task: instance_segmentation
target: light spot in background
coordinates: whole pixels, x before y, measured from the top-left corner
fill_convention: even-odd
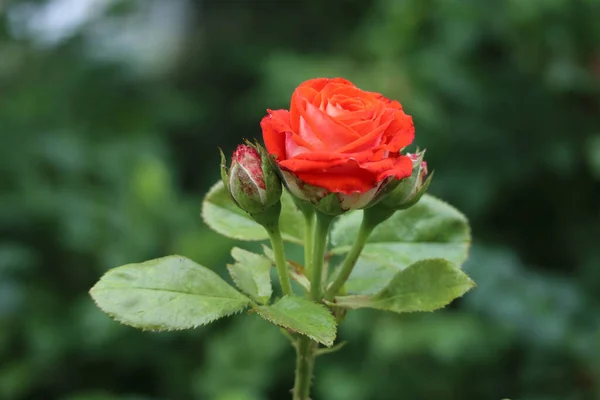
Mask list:
[[[132,0],[131,12],[117,15],[109,15],[108,10],[121,0],[52,0],[44,4],[36,4],[32,2],[18,3],[7,9],[10,33],[16,38],[29,41],[35,46],[42,48],[54,47],[79,34],[83,37],[88,57],[101,61],[114,61],[123,63],[135,73],[142,75],[159,75],[170,69],[180,53],[184,39],[192,21],[189,0]]]
[[[138,0],[136,12],[121,16],[102,19],[90,27],[86,36],[90,56],[99,59],[117,59],[122,61],[136,73],[144,75],[159,75],[169,70],[175,63],[182,49],[188,29],[192,24],[189,0],[148,0],[142,1]]]
[[[52,0],[45,4],[25,3],[17,3],[7,9],[11,33],[18,38],[31,39],[39,45],[44,46],[50,46],[55,45],[75,34],[82,26],[103,14],[106,9],[117,0]]]

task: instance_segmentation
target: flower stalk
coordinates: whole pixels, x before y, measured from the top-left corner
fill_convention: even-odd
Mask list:
[[[293,291],[288,271],[283,242],[278,224],[277,226],[266,229],[270,239],[275,260],[275,263],[280,284],[284,295],[293,295]]]
[[[312,254],[311,261],[309,269],[310,273],[311,289],[310,296],[312,301],[319,302],[322,300],[322,277],[325,249],[326,247],[329,228],[334,217],[323,213],[317,212],[315,221]]]
[[[299,336],[296,344],[297,354],[295,378],[295,385],[293,391],[293,400],[309,400],[315,357],[315,353],[316,343],[306,336]]]
[[[311,289],[309,295],[310,299],[316,302],[321,302],[323,296],[322,283],[322,276],[324,260],[324,256],[329,230],[331,223],[335,217],[316,211],[312,223],[306,227],[310,235],[305,242],[305,246],[312,242],[312,250],[309,250],[310,256],[308,265],[308,269],[311,283]],[[305,336],[301,335],[297,339],[296,346],[297,360],[296,364],[295,383],[293,391],[293,400],[309,400],[309,396],[316,353],[318,343]],[[314,224],[313,230],[308,228]]]
[[[373,207],[363,211],[363,218],[356,237],[340,268],[336,277],[327,289],[324,297],[326,301],[331,301],[339,292],[351,274],[356,263],[366,243],[368,238],[375,228],[382,222],[388,219],[396,211],[386,208],[381,208]]]

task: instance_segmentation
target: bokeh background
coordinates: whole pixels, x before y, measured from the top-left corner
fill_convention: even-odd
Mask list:
[[[350,343],[340,352],[318,359],[314,400],[501,400],[600,400],[600,0],[317,0],[295,1],[227,0],[3,0],[0,9],[0,400],[112,400],[159,399],[278,400],[289,398],[293,372],[293,351],[277,330],[246,314],[189,332],[154,334],[118,325],[96,309],[87,292],[104,270],[176,252],[223,273],[232,242],[209,231],[198,215],[203,194],[218,177],[218,145],[229,154],[242,139],[260,137],[259,121],[267,108],[286,108],[293,88],[305,79],[321,76],[348,78],[359,86],[400,100],[416,122],[417,138],[436,174],[430,191],[464,211],[473,225],[474,245],[466,268],[479,287],[442,312],[401,316],[358,311],[350,316],[339,335]]]

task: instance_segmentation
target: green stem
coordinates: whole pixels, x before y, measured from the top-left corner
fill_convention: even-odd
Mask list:
[[[327,240],[330,225],[334,217],[317,212],[315,219],[312,215],[310,223],[307,216],[307,231],[305,247],[305,256],[308,261],[307,269],[310,273],[311,288],[310,297],[313,301],[321,302],[322,296],[322,275],[324,256]],[[309,400],[310,390],[315,359],[315,354],[319,344],[305,336],[299,335],[296,343],[297,357],[295,379],[295,383],[293,391],[293,400]]]
[[[315,358],[314,351],[316,343],[306,336],[299,336],[297,344],[297,354],[295,380],[295,385],[293,391],[293,400],[309,400],[310,390],[313,370]]]
[[[305,218],[305,224],[304,247],[304,263],[305,271],[308,275],[309,271],[309,265],[312,261],[313,241],[314,217],[314,212],[304,214]]]
[[[287,266],[285,255],[283,242],[279,228],[267,229],[270,239],[275,259],[275,262],[280,282],[282,289],[284,295],[293,295],[293,293],[288,271]]]
[[[322,274],[325,250],[327,242],[327,238],[330,225],[334,217],[332,216],[317,212],[314,230],[313,244],[311,262],[309,266],[311,287],[310,296],[313,301],[321,302],[322,298]]]
[[[313,205],[307,201],[301,200],[297,197],[293,197],[294,202],[298,208],[302,213],[304,217],[305,222],[304,241],[304,270],[305,274],[309,275],[309,265],[311,261],[312,257],[312,253],[314,221],[315,209]]]
[[[284,295],[293,295],[293,293],[289,276],[281,232],[279,227],[281,208],[281,202],[277,202],[277,203],[264,212],[256,214],[251,214],[252,218],[258,223],[264,227],[270,239],[275,259],[275,262],[282,290]]]
[[[348,254],[347,254],[337,275],[333,282],[328,287],[324,296],[326,300],[331,301],[338,293],[349,277],[366,243],[366,241],[374,228],[374,226],[369,226],[365,223],[365,219],[363,219],[357,235]]]
[[[362,222],[354,242],[348,254],[347,254],[337,275],[333,282],[328,287],[324,296],[326,300],[330,301],[336,296],[351,274],[356,263],[365,245],[368,238],[376,226],[390,217],[396,211],[390,209],[379,207],[375,207],[364,210]]]

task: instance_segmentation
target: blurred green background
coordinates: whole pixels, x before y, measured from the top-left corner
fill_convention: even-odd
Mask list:
[[[343,76],[363,88],[400,100],[415,121],[418,146],[427,148],[428,163],[437,171],[430,191],[464,211],[473,224],[474,246],[466,268],[479,287],[442,312],[401,316],[366,312],[352,313],[339,335],[350,342],[343,351],[318,359],[314,400],[501,400],[600,400],[600,0],[307,0],[302,2],[246,0],[3,0],[0,9],[0,400],[101,400],[166,399],[277,400],[289,398],[293,372],[293,350],[275,328],[247,314],[192,331],[158,334],[141,332],[117,324],[96,309],[87,292],[103,272],[118,265],[178,252],[223,273],[233,243],[209,231],[198,215],[203,194],[218,177],[218,145],[228,153],[244,138],[260,137],[259,121],[267,108],[285,108],[295,86],[307,78]]]

